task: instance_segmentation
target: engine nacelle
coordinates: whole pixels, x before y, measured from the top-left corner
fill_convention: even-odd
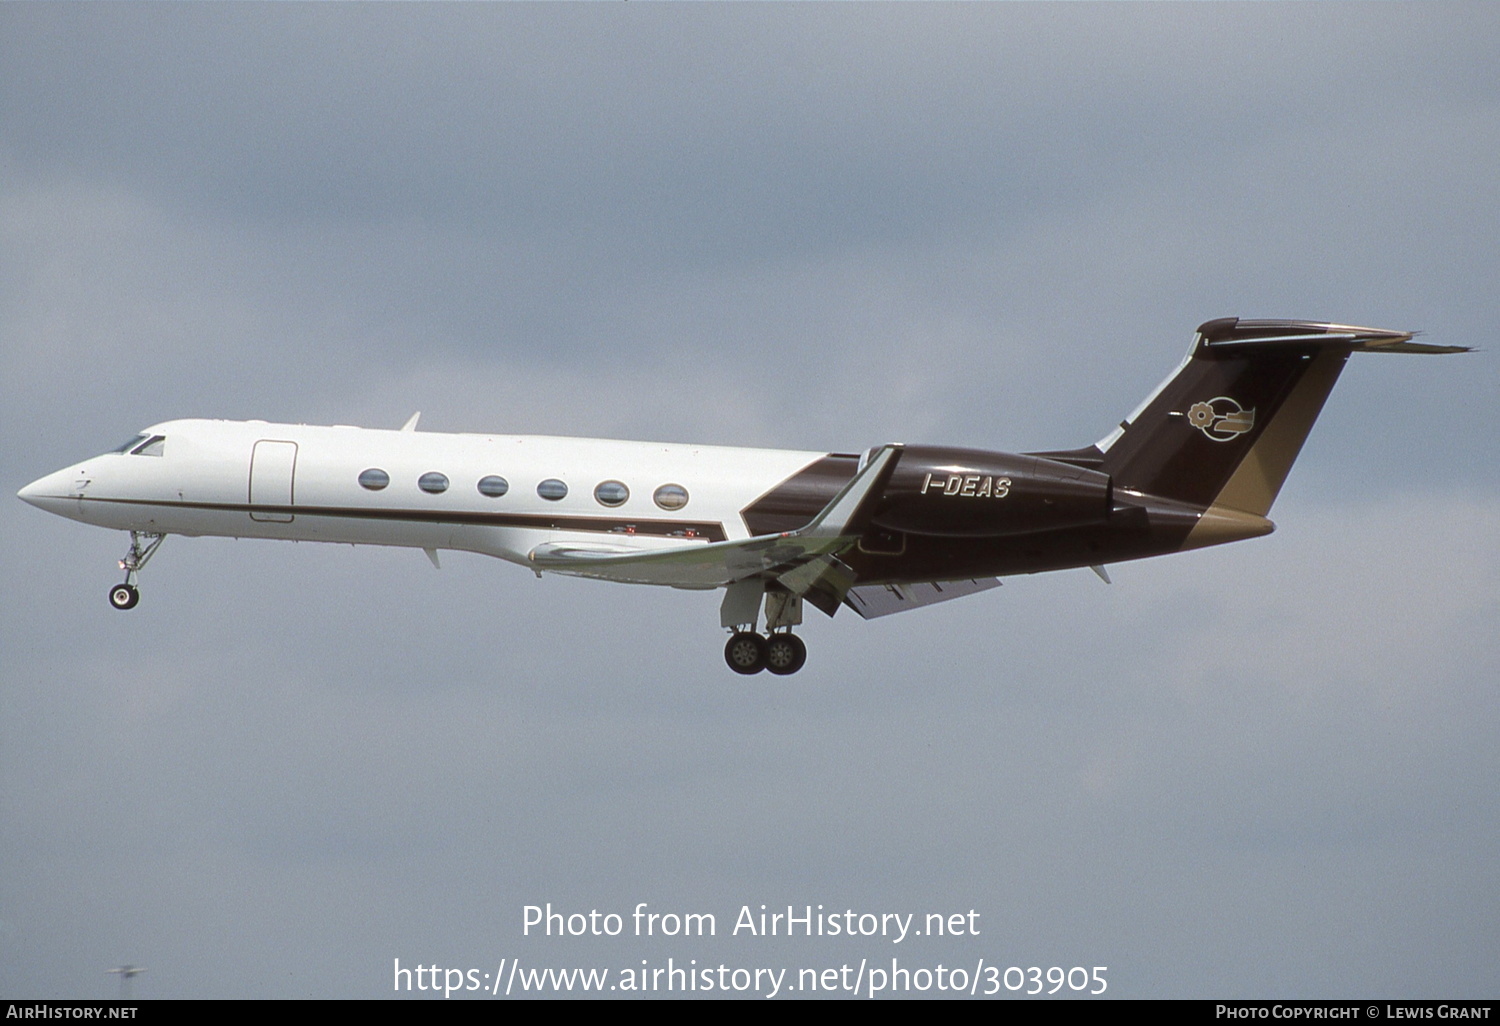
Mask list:
[[[1100,472],[1034,456],[954,448],[910,446],[905,449],[872,522],[879,528],[921,535],[987,537],[1021,534],[1100,523],[1108,518],[1112,501],[1110,476]]]

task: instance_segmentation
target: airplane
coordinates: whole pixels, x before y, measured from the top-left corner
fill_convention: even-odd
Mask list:
[[[1262,536],[1275,529],[1267,515],[1323,404],[1352,353],[1467,353],[1470,348],[1413,342],[1414,333],[1310,321],[1222,318],[1201,324],[1181,365],[1105,438],[1084,448],[1020,453],[894,443],[852,452],[792,451],[574,438],[418,432],[416,414],[400,430],[180,419],[153,425],[105,453],[32,482],[17,494],[35,507],[82,522],[130,532],[122,582],[108,592],[111,605],[125,611],[139,603],[138,575],[169,534],[420,547],[436,567],[441,549],[496,556],[534,571],[628,583],[724,591],[719,610],[727,665],[738,674],[793,674],[804,666],[808,650],[796,632],[808,604],[830,616],[846,605],[868,620],[996,588],[1003,576],[1090,566],[1107,584],[1106,565]]]

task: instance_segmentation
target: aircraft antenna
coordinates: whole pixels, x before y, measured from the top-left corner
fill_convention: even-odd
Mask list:
[[[132,979],[145,971],[144,967],[138,967],[130,964],[126,964],[106,971],[111,974],[118,974],[120,978],[121,992],[120,997],[122,1001],[132,999]]]

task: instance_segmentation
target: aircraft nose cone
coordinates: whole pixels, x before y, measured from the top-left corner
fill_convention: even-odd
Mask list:
[[[17,496],[24,501],[33,505],[39,505],[39,498],[43,493],[43,485],[46,479],[43,478],[28,484],[17,492]]]
[[[49,512],[58,512],[69,503],[70,493],[77,490],[70,488],[72,470],[62,470],[38,479],[18,491],[17,496],[29,504]]]

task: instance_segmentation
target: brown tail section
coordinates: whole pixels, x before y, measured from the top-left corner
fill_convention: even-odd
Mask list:
[[[1114,487],[1264,519],[1348,358],[1353,351],[1441,353],[1467,351],[1463,348],[1413,343],[1411,333],[1305,321],[1225,319],[1201,324],[1187,361],[1113,436],[1098,446],[1104,454],[1098,468],[1112,475]]]

